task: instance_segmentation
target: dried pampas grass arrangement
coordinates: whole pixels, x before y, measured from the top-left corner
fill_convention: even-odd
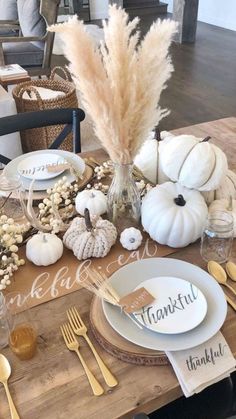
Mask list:
[[[158,104],[162,90],[166,87],[166,82],[169,78],[173,69],[168,52],[172,36],[176,29],[176,23],[170,20],[156,21],[152,26],[140,44],[138,44],[139,36],[137,29],[139,19],[137,18],[129,22],[127,13],[122,9],[112,5],[109,9],[109,20],[103,23],[105,41],[97,47],[91,37],[86,30],[86,26],[74,16],[68,22],[49,27],[49,31],[61,33],[64,44],[64,53],[70,63],[70,69],[75,83],[82,95],[83,106],[93,121],[96,135],[114,163],[124,164],[131,163],[150,132],[168,112],[166,108],[162,110]]]

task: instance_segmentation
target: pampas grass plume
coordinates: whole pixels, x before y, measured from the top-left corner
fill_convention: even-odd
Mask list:
[[[123,164],[131,163],[150,132],[168,112],[167,108],[162,110],[159,105],[160,96],[173,69],[168,51],[172,37],[176,29],[176,23],[170,20],[157,21],[153,24],[143,40],[139,44],[139,33],[136,28],[140,19],[128,20],[128,16],[124,9],[119,8],[112,4],[109,8],[109,22],[103,22],[104,36],[104,42],[97,46],[87,31],[84,23],[75,16],[65,23],[51,26],[48,30],[60,33],[64,44],[64,53],[70,63],[69,67],[74,81],[82,96],[83,107],[90,116],[94,124],[95,133],[113,162]]]

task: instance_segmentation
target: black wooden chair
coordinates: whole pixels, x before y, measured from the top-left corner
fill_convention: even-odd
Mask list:
[[[68,108],[66,109],[57,109],[20,113],[19,114],[0,118],[0,137],[9,134],[19,131],[35,128],[45,127],[60,124],[65,125],[58,137],[53,141],[49,147],[49,149],[58,149],[62,143],[70,132],[73,132],[73,152],[77,153],[81,152],[80,126],[80,122],[84,120],[85,116],[84,111],[78,108]],[[4,164],[9,164],[10,159],[0,154],[0,162]]]

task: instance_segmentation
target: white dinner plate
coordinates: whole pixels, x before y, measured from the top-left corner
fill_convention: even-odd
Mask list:
[[[142,282],[136,289],[143,287],[156,299],[152,303],[147,305],[140,310],[134,313],[134,315],[141,324],[154,332],[170,334],[177,334],[186,332],[193,329],[201,323],[205,317],[207,312],[207,301],[200,289],[190,282],[176,277],[154,277]]]
[[[140,329],[122,313],[120,309],[104,301],[103,302],[103,308],[106,319],[114,330],[126,339],[140,346],[154,350],[171,351],[185,350],[201,344],[209,339],[218,332],[224,322],[227,312],[227,303],[223,292],[218,284],[207,272],[196,266],[180,260],[168,258],[148,258],[126,265],[114,273],[109,279],[112,285],[122,297],[123,296],[134,290],[140,284],[147,279],[159,276],[164,276],[168,277],[172,276],[181,278],[189,281],[199,288],[204,295],[207,301],[207,313],[204,319],[199,326],[188,332],[179,334],[169,334],[157,333],[144,328]]]
[[[83,159],[77,155],[71,152],[63,150],[40,150],[32,152],[26,154],[28,158],[30,155],[39,156],[45,152],[58,155],[68,162],[72,164],[76,168],[82,175],[85,169],[85,163]],[[5,166],[4,171],[5,176],[13,176],[17,174],[17,169],[18,165],[26,156],[26,155],[20,155]],[[51,179],[45,180],[36,180],[34,183],[34,191],[44,191],[52,187],[55,183],[55,178]],[[70,183],[75,180],[75,176],[71,174],[69,170],[65,171],[56,178],[58,180],[65,175]],[[22,183],[25,190],[29,190],[30,185],[32,180],[21,177]]]
[[[32,154],[34,155],[28,156],[26,154],[26,157],[20,161],[17,167],[17,170],[20,175],[26,178],[33,180],[33,179],[38,180],[45,180],[53,178],[59,175],[65,171],[65,169],[57,172],[50,172],[47,170],[47,166],[52,166],[65,163],[65,159],[57,154],[47,153],[46,152],[39,155]]]

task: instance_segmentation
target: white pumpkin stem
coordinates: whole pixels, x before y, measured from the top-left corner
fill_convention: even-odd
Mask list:
[[[229,211],[233,211],[233,198],[231,194],[229,197],[229,203],[227,209]]]
[[[174,198],[174,201],[176,205],[181,206],[185,206],[186,202],[182,194],[179,194],[177,198]]]
[[[210,140],[212,138],[209,136],[205,137],[201,142],[206,142]]]
[[[84,213],[85,223],[87,231],[91,232],[93,230],[93,226],[90,218],[90,213],[88,209],[89,208],[85,208]]]
[[[46,237],[46,234],[43,234],[43,242],[45,243],[49,242],[48,241]]]
[[[154,130],[155,134],[154,137],[157,141],[158,142],[162,141],[161,140],[160,130],[158,126],[156,126]]]

